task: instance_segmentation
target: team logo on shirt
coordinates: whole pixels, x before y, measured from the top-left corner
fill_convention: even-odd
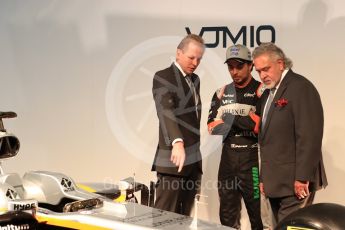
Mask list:
[[[245,92],[244,97],[253,97],[254,98],[256,93],[255,92],[253,93],[246,93]]]
[[[267,88],[266,87],[263,83],[261,83],[256,92],[257,96],[260,98],[263,93]]]

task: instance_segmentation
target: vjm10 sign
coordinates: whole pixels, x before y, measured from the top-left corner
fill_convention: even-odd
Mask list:
[[[224,26],[212,27],[202,27],[199,33],[199,36],[203,37],[205,33],[209,33],[208,37],[214,35],[214,42],[208,43],[206,40],[205,43],[206,47],[210,48],[214,48],[218,47],[219,43],[221,42],[222,47],[225,48],[227,47],[227,41],[230,39],[233,45],[234,44],[240,43],[242,37],[242,44],[247,46],[248,41],[250,47],[254,47],[255,45],[259,45],[263,42],[275,42],[276,38],[276,33],[275,28],[271,25],[261,25],[256,28],[253,26],[242,26],[237,32],[231,31],[228,27]],[[191,34],[192,33],[189,27],[185,27],[187,34]]]

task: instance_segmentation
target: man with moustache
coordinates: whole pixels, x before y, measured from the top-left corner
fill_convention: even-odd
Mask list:
[[[274,216],[277,222],[281,221],[285,217],[289,214],[303,207],[312,203],[316,191],[322,187],[328,186],[324,168],[321,151],[323,132],[323,110],[320,97],[318,91],[310,81],[304,77],[292,71],[292,62],[279,47],[272,43],[263,43],[253,51],[253,59],[255,67],[262,81],[268,89],[262,94],[261,117],[262,118],[259,133],[259,140],[261,159],[260,189],[269,199]]]

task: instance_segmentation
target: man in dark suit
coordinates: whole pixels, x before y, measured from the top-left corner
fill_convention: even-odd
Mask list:
[[[287,58],[282,50],[273,43],[262,43],[259,47],[255,48],[253,55],[254,65],[262,81],[268,89],[262,94],[261,117],[261,125],[259,133],[259,140],[261,156],[261,181],[260,186],[261,190],[269,199],[274,216],[278,222],[293,211],[312,203],[316,190],[327,185],[327,181],[324,168],[321,151],[323,132],[323,110],[320,97],[318,91],[310,81],[304,77],[291,71],[292,64],[291,60]]]
[[[177,48],[176,55],[176,61],[169,67],[156,73],[153,80],[153,95],[159,121],[159,140],[152,168],[152,170],[157,172],[156,196],[155,207],[161,209],[186,215],[190,215],[191,209],[193,205],[195,196],[199,192],[202,172],[202,166],[200,148],[200,133],[201,101],[199,93],[200,87],[200,79],[194,72],[201,60],[204,53],[205,47],[203,39],[197,35],[191,34],[185,37],[180,43]]]

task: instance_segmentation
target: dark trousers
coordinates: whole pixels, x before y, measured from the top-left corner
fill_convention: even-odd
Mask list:
[[[194,203],[195,195],[200,193],[201,181],[201,174],[198,172],[196,172],[191,175],[187,177],[183,177],[179,176],[163,174],[157,173],[158,180],[156,184],[156,198],[154,206],[156,208],[181,214],[186,215],[190,215]]]
[[[262,230],[263,228],[260,210],[260,201],[259,180],[258,176],[259,172],[258,163],[258,154],[257,150],[258,149],[246,152],[238,152],[231,149],[228,146],[224,145],[218,176],[219,184],[218,193],[219,191],[220,205],[220,211],[219,209],[220,220],[223,225],[239,229],[240,228],[241,200],[243,197],[250,221],[252,230]]]
[[[315,196],[315,191],[311,192],[309,196],[303,199],[298,199],[295,195],[291,196],[276,198],[269,198],[270,203],[273,214],[273,216],[275,219],[276,223],[278,223],[291,213],[298,210],[299,209],[312,204],[313,201]]]

